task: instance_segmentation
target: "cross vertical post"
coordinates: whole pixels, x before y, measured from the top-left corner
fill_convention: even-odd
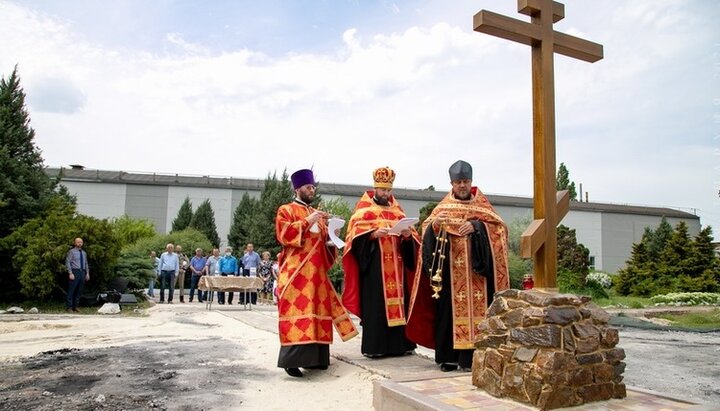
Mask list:
[[[557,245],[556,228],[569,209],[569,196],[567,191],[557,193],[555,174],[556,167],[554,87],[554,52],[589,62],[595,62],[603,58],[603,45],[554,31],[553,24],[564,18],[564,5],[552,0],[518,0],[518,12],[532,17],[530,23],[482,10],[474,16],[474,30],[532,46],[533,144],[534,220],[521,236],[521,257],[533,257],[535,264],[534,282],[538,289],[557,290]]]

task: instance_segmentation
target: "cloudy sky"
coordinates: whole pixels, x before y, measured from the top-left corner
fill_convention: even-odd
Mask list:
[[[97,169],[263,178],[268,172],[313,167],[322,182],[371,184],[371,169],[388,164],[397,171],[396,187],[448,189],[447,167],[455,160],[464,158],[475,166],[474,182],[488,193],[532,196],[532,121],[529,47],[472,31],[472,16],[483,8],[521,19],[514,0],[395,1],[303,0],[284,1],[92,0],[0,0],[0,75],[6,77],[17,64],[39,146],[48,167],[80,164]],[[591,201],[670,207],[699,214],[702,224],[720,228],[720,28],[720,4],[714,0],[607,0],[600,2],[566,0],[565,19],[554,25],[557,30],[603,44],[605,59],[593,64],[557,55],[555,61],[557,161],[567,164],[573,181],[582,184]]]

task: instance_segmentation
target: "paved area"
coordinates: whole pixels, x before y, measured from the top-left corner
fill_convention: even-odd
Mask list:
[[[471,383],[471,373],[456,372],[446,373],[440,371],[432,359],[433,352],[419,347],[414,355],[394,358],[370,359],[363,357],[360,352],[361,339],[357,337],[347,342],[336,341],[331,348],[332,358],[360,367],[385,378],[375,382],[374,401],[375,409],[382,410],[480,410],[531,410],[536,409],[526,405],[508,400],[495,398],[474,387]],[[702,404],[698,401],[670,396],[644,389],[628,386],[628,395],[626,399],[601,402],[565,409],[574,410],[627,410],[640,411],[663,410],[720,410],[720,405]],[[214,306],[213,310],[257,328],[276,333],[276,311],[274,305],[256,305],[250,310],[237,306]]]

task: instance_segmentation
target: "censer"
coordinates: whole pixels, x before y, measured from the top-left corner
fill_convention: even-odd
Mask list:
[[[433,259],[429,270],[431,287],[434,293],[431,297],[438,300],[440,296],[439,293],[442,289],[442,270],[446,256],[447,244],[448,240],[444,222],[442,223],[439,230],[437,237],[436,249],[433,253]]]

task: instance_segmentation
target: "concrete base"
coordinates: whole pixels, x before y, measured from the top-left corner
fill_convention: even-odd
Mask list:
[[[450,373],[447,377],[398,382],[389,380],[379,380],[374,382],[374,391],[373,408],[378,411],[408,411],[412,410],[431,411],[471,410],[516,411],[530,411],[538,409],[525,404],[493,397],[472,385],[470,373]],[[675,410],[705,411],[715,409],[708,405],[695,404],[685,400],[669,397],[659,393],[632,387],[627,387],[627,398],[590,403],[575,407],[563,408],[567,410],[587,411],[642,410],[648,411]]]

